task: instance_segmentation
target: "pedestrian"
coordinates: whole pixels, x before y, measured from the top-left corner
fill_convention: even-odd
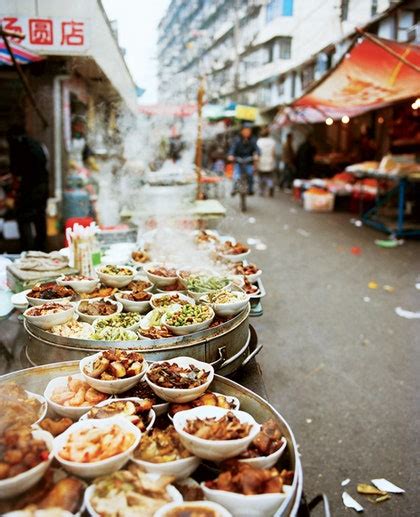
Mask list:
[[[298,148],[296,155],[296,161],[297,177],[301,179],[309,179],[312,175],[314,164],[314,159],[316,152],[316,148],[313,143],[310,135],[307,135],[305,139]]]
[[[269,128],[266,126],[261,129],[260,136],[257,141],[257,145],[259,149],[260,153],[258,161],[258,169],[259,181],[260,195],[264,195],[268,188],[268,190],[270,197],[274,197],[274,177],[276,166],[276,156],[275,152],[276,142],[270,135]]]
[[[293,133],[288,133],[285,141],[282,147],[282,160],[284,167],[284,172],[280,187],[286,190],[291,189],[296,170],[295,165],[295,153],[293,147]]]
[[[47,246],[46,237],[46,206],[49,193],[48,152],[45,146],[26,134],[25,128],[20,125],[13,125],[8,130],[7,137],[9,148],[10,172],[17,180],[17,188],[15,208],[22,250],[29,250],[46,251]],[[32,232],[35,228],[35,236]]]
[[[248,195],[254,195],[254,162],[258,159],[259,153],[255,137],[253,137],[251,128],[248,124],[244,124],[238,136],[234,140],[230,148],[228,158],[230,161],[234,162],[233,187],[231,194],[233,197],[238,191],[238,185],[241,175],[241,165],[234,160],[238,159],[249,161],[249,163],[243,163],[247,175],[248,185]]]

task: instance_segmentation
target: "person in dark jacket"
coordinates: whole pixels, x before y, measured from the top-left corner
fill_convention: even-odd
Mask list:
[[[243,126],[240,133],[234,140],[229,151],[228,159],[233,162],[237,158],[252,158],[256,161],[260,153],[255,137],[252,136],[252,130],[249,126],[245,125]],[[248,182],[248,195],[254,195],[254,163],[249,163],[245,165]],[[241,169],[239,164],[235,162],[234,169],[234,173],[233,177],[234,183],[232,193],[232,195],[236,194],[238,182],[241,175]]]
[[[301,179],[309,179],[313,172],[314,163],[314,159],[316,152],[316,148],[313,144],[310,136],[307,136],[303,142],[299,145],[296,156],[297,177]]]
[[[15,207],[20,236],[22,250],[33,250],[46,251],[46,207],[49,191],[49,180],[47,166],[48,159],[46,149],[36,140],[28,136],[22,126],[15,125],[10,127],[7,136],[9,146],[10,172],[17,178],[19,186],[17,191]],[[35,230],[35,236],[33,232],[33,226]]]

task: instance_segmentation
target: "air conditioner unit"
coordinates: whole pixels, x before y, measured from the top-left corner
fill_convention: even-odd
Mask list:
[[[408,42],[412,42],[419,43],[420,41],[420,24],[416,24],[411,27],[409,27],[406,31],[406,41]]]

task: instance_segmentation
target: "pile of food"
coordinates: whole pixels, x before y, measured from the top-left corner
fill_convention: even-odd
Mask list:
[[[102,352],[94,361],[84,368],[84,373],[89,377],[106,381],[111,381],[138,375],[142,372],[145,364],[144,357],[139,352],[128,352],[118,349],[114,350],[110,349]]]
[[[155,307],[164,309],[169,307],[174,304],[185,305],[189,304],[188,300],[182,299],[180,295],[181,294],[177,293],[175,294],[167,295],[163,296],[155,297],[152,302]]]
[[[174,336],[174,335],[171,331],[171,330],[166,327],[162,326],[152,326],[146,329],[142,329],[140,332],[141,336],[148,339],[159,339],[170,338]]]
[[[103,285],[102,283],[98,288],[93,291],[89,293],[80,293],[79,295],[81,299],[86,299],[107,298],[112,296],[117,292],[117,288],[112,287]]]
[[[59,325],[54,326],[48,331],[56,335],[64,337],[70,337],[83,339],[87,339],[91,336],[92,328],[89,324],[75,320],[71,320],[65,324]]]
[[[78,311],[83,314],[90,316],[109,316],[116,313],[118,309],[116,304],[108,300],[102,299],[103,300],[87,301],[83,301],[79,303],[78,307]]]
[[[246,276],[256,274],[260,271],[256,265],[252,264],[244,264],[244,262],[239,262],[234,264],[233,265],[232,270],[233,274]]]
[[[206,244],[217,244],[221,241],[215,233],[204,230],[199,230],[196,234],[194,238],[194,242],[199,245]]]
[[[200,293],[204,294],[212,291],[216,291],[220,290],[224,288],[230,284],[230,280],[224,277],[212,276],[192,275],[187,278],[187,289],[194,293],[200,294]]]
[[[151,293],[144,291],[138,291],[134,290],[130,292],[122,294],[122,298],[130,301],[139,302],[149,301],[151,299],[152,295]]]
[[[218,252],[223,255],[238,255],[249,252],[249,247],[239,242],[235,243],[231,241],[227,241],[218,247]]]
[[[211,310],[208,306],[204,305],[196,305],[186,304],[180,309],[172,313],[168,313],[166,319],[165,323],[170,326],[180,327],[202,323],[212,318],[213,314]]]
[[[208,391],[198,398],[190,402],[184,403],[171,403],[169,409],[168,414],[172,416],[178,412],[191,409],[195,407],[206,406],[211,406],[220,407],[226,409],[236,409],[235,403],[232,399],[220,394],[216,394]]]
[[[141,292],[152,287],[153,284],[147,280],[132,280],[125,288],[124,286],[124,290],[136,292]]]
[[[34,287],[27,295],[28,298],[48,300],[61,299],[61,298],[72,297],[75,295],[75,291],[68,287],[58,285],[56,282],[49,282]]]
[[[218,419],[214,417],[206,418],[202,419],[198,418],[191,420],[187,420],[184,431],[199,438],[207,440],[232,440],[241,439],[247,437],[251,431],[252,425],[248,423],[242,423],[230,410],[227,414]]]
[[[38,399],[33,397],[20,386],[12,381],[1,385],[0,404],[0,431],[8,428],[13,425],[22,426],[29,426],[35,423],[41,416],[44,409],[43,405]]]
[[[129,400],[117,400],[109,402],[105,405],[92,408],[87,414],[87,418],[94,419],[99,419],[110,418],[116,416],[123,416],[129,419],[129,421],[138,427],[143,432],[145,431],[150,419],[149,417],[149,413],[152,408],[152,402],[146,399],[146,400],[137,401]]]
[[[161,266],[160,267],[156,267],[152,268],[149,269],[148,272],[153,275],[158,276],[165,278],[174,278],[178,275],[176,269],[172,268],[169,268]]]
[[[38,317],[65,311],[72,309],[72,305],[68,304],[60,303],[49,302],[42,305],[36,306],[26,311],[26,315]]]
[[[133,331],[122,328],[109,327],[105,327],[102,329],[98,329],[93,332],[89,335],[89,339],[103,341],[132,341],[138,339],[138,335]]]
[[[140,323],[141,317],[138,313],[132,312],[126,313],[120,313],[105,319],[97,320],[94,325],[95,330],[99,330],[103,329],[107,327],[118,328],[127,328],[135,326]]]
[[[125,267],[120,267],[113,265],[108,265],[106,266],[105,266],[100,269],[100,273],[107,275],[116,276],[132,276],[134,272],[130,269]]]
[[[145,399],[145,401],[150,401],[151,405],[155,405],[164,402],[158,398],[154,392],[147,383],[146,381],[142,380],[127,391],[121,394],[121,397],[127,398],[134,397]]]
[[[100,392],[89,386],[89,384],[82,380],[69,376],[66,384],[55,388],[49,398],[55,403],[65,407],[91,407],[107,399],[109,395]]]
[[[246,297],[244,294],[238,291],[233,291],[235,292],[225,290],[217,291],[216,292],[207,294],[205,300],[213,304],[229,304],[244,300]]]
[[[175,363],[161,362],[152,367],[147,373],[147,376],[150,381],[158,386],[166,388],[187,389],[195,388],[200,386],[207,382],[210,372],[199,368],[192,364],[185,368]]]
[[[262,424],[261,429],[257,436],[256,436],[247,450],[240,454],[239,459],[247,459],[270,455],[277,451],[283,445],[282,433],[278,424],[272,419],[270,419]]]
[[[149,262],[151,259],[150,255],[145,251],[141,250],[136,250],[138,251],[133,251],[131,255],[134,262],[143,263]]]
[[[165,429],[161,429],[155,428],[142,437],[139,447],[135,450],[134,455],[138,459],[152,463],[166,463],[186,458],[191,456],[191,453],[183,446],[175,429],[171,424]]]

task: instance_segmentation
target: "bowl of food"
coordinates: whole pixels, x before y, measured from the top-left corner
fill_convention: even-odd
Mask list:
[[[251,283],[255,283],[262,274],[262,270],[258,268],[255,264],[246,264],[242,261],[240,262],[235,262],[232,266],[232,271],[234,275],[239,275],[243,276]]]
[[[4,430],[0,437],[0,462],[1,468],[0,491],[0,499],[9,498],[23,493],[36,484],[43,476],[52,462],[53,456],[53,438],[51,434],[42,430],[34,430],[28,426],[9,427]]]
[[[115,294],[116,300],[120,302],[123,306],[124,310],[131,312],[136,312],[140,314],[147,313],[150,309],[151,304],[150,303],[152,296],[151,292],[141,291],[122,291]]]
[[[98,287],[99,281],[98,277],[91,277],[83,275],[77,274],[69,274],[58,277],[56,281],[58,285],[63,286],[67,286],[71,288],[78,293],[91,293]]]
[[[240,408],[240,400],[233,396],[229,396],[214,392],[208,391],[199,397],[189,402],[183,403],[171,403],[168,409],[168,417],[172,420],[174,415],[179,412],[202,406],[212,406],[236,410]]]
[[[176,268],[169,265],[165,265],[156,263],[151,263],[144,267],[144,271],[151,282],[160,288],[173,284],[177,281],[177,272]]]
[[[151,340],[173,338],[174,334],[165,326],[153,326],[148,328],[139,330],[139,335],[140,339],[153,339]]]
[[[107,327],[118,329],[130,330],[134,331],[139,328],[141,320],[140,314],[136,312],[122,312],[108,317],[95,319],[92,325],[94,330],[95,331],[99,331]]]
[[[183,445],[193,454],[204,459],[219,462],[236,456],[248,448],[260,430],[260,426],[249,413],[239,410],[231,410],[210,406],[203,406],[176,413],[173,418],[174,427],[179,434]]]
[[[195,305],[195,299],[178,292],[174,291],[173,292],[159,293],[154,294],[151,298],[150,302],[151,306],[155,309],[160,309],[165,310],[171,307],[176,306],[180,307],[180,306],[189,304],[191,305]]]
[[[23,314],[24,318],[31,324],[44,330],[47,330],[54,326],[63,324],[73,319],[75,310],[75,307],[69,303],[48,302],[42,305],[31,307],[25,310]]]
[[[154,517],[193,517],[197,516],[204,517],[232,517],[232,514],[220,504],[210,501],[185,501],[181,503],[169,503],[158,510],[154,515]]]
[[[159,398],[151,388],[145,380],[141,380],[134,386],[125,392],[121,393],[120,396],[129,398],[133,397],[148,401],[152,404],[152,408],[157,416],[163,415],[168,411],[169,403]]]
[[[207,303],[212,307],[216,315],[223,317],[231,317],[242,312],[249,302],[249,297],[244,291],[234,291],[223,290],[206,294],[200,298],[200,301]]]
[[[102,298],[94,298],[96,299],[80,300],[76,305],[76,313],[81,321],[91,324],[96,320],[100,318],[108,318],[108,317],[122,312],[123,307],[120,302]]]
[[[107,517],[111,515],[152,516],[160,508],[169,502],[182,502],[183,498],[179,491],[170,483],[172,478],[143,472],[137,465],[131,464],[127,469],[96,479],[92,485],[88,487],[85,493],[85,505],[91,517]]]
[[[291,483],[294,474],[288,471],[280,472],[276,469],[259,469],[247,464],[228,461],[224,471],[214,480],[200,483],[206,499],[220,504],[236,516],[241,517],[263,517],[274,514],[288,495],[292,490]],[[253,485],[249,485],[249,479],[254,479]]]
[[[97,268],[96,272],[100,280],[106,285],[111,287],[120,288],[127,286],[134,278],[137,272],[134,267],[126,266],[102,265]]]
[[[187,294],[196,300],[199,300],[203,295],[223,289],[228,290],[230,287],[232,282],[229,278],[221,276],[190,275],[187,279]]]
[[[43,304],[48,302],[67,303],[72,299],[75,294],[74,290],[69,287],[59,285],[55,282],[48,282],[36,286],[26,294],[26,298],[29,304],[33,306],[43,305]]]
[[[216,245],[220,243],[220,238],[218,233],[214,231],[210,230],[197,230],[193,232],[193,237],[194,243],[198,245],[202,245],[206,247],[208,246],[212,246]]]
[[[143,250],[139,249],[141,250],[136,250],[131,253],[131,258],[134,264],[139,265],[143,265],[151,261],[151,256],[147,251]]]
[[[132,453],[140,441],[141,437],[141,431],[127,419],[120,416],[108,419],[100,420],[86,420],[77,422],[71,426],[63,433],[55,438],[53,450],[55,458],[65,470],[77,476],[90,479],[109,474],[119,469],[129,460]]]
[[[48,408],[46,399],[42,396],[23,389],[23,387],[14,382],[2,383],[1,388],[3,395],[0,399],[0,412],[1,428],[5,429],[13,425],[30,426],[39,423],[46,415]]]
[[[132,461],[138,465],[147,472],[170,476],[174,476],[177,479],[184,479],[194,472],[200,463],[200,459],[192,455],[182,444],[178,435],[173,426],[169,426],[165,429],[160,429],[156,428],[141,437],[142,439],[133,456]]]
[[[75,374],[71,376],[62,376],[52,379],[48,384],[44,392],[44,396],[47,401],[50,408],[57,414],[74,420],[78,419],[87,412],[94,406],[108,399],[109,395],[98,391],[90,386],[84,379],[81,374]]]
[[[104,328],[98,329],[93,329],[88,338],[92,340],[103,341],[113,341],[118,342],[131,341],[135,341],[139,339],[139,335],[135,331],[129,330],[122,328],[109,327],[105,326]]]
[[[88,339],[93,330],[91,325],[85,322],[81,322],[75,319],[73,319],[63,324],[51,327],[48,331],[56,335],[64,337],[76,338],[83,339]]]
[[[152,408],[152,404],[150,400],[145,399],[141,399],[137,397],[125,397],[127,398],[108,399],[98,404],[82,416],[79,420],[94,419],[101,419],[112,418],[116,416],[121,416],[128,419],[132,423],[138,427],[142,433],[148,431],[152,428],[156,418],[156,414]]]
[[[200,397],[209,387],[214,377],[214,370],[212,366],[208,364],[189,357],[179,357],[165,361],[158,361],[150,365],[145,378],[147,382],[156,395],[163,400],[174,403],[185,403]]]
[[[186,289],[184,284],[178,279],[175,283],[168,285],[164,287],[157,287],[156,285],[156,292],[159,293],[165,293],[175,291],[184,294],[186,294]]]
[[[260,431],[247,449],[240,454],[236,459],[241,462],[249,464],[257,468],[263,468],[267,469],[273,467],[277,462],[287,447],[287,440],[282,434],[280,427],[273,419],[269,419],[261,425],[261,429]]]
[[[141,292],[145,291],[146,292],[150,292],[153,290],[154,286],[148,279],[148,278],[142,275],[137,274],[134,279],[128,285],[124,287],[124,291],[137,292],[135,291]]]
[[[218,247],[217,250],[224,260],[227,260],[231,262],[238,262],[242,261],[249,255],[251,251],[249,247],[239,242],[234,243],[228,240]]]
[[[167,326],[175,335],[186,335],[203,330],[209,327],[215,315],[213,309],[207,305],[196,305],[186,304],[179,309],[173,312],[168,312],[163,315],[161,320],[162,324]]]
[[[86,382],[95,389],[101,392],[111,394],[119,394],[129,389],[137,384],[143,378],[149,366],[140,352],[130,352],[119,349],[113,350],[112,349],[100,352],[94,355],[83,358],[79,364],[80,370]]]

